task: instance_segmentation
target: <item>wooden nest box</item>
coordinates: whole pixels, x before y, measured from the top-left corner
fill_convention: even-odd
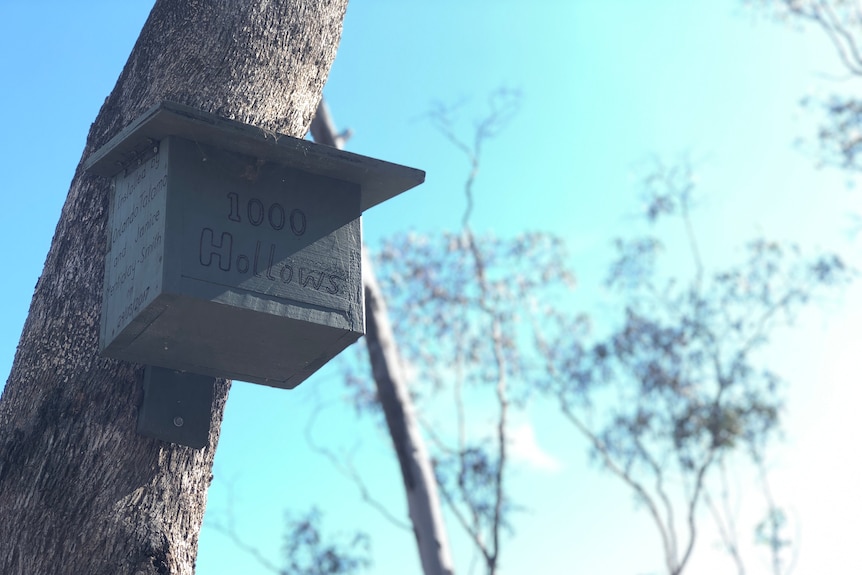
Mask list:
[[[106,356],[147,365],[286,388],[295,387],[365,333],[361,261],[361,212],[423,182],[424,172],[281,135],[166,101],[149,110],[91,156],[84,169],[112,179],[99,349]]]

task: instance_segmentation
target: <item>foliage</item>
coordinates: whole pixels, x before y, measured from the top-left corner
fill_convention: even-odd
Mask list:
[[[357,533],[347,540],[336,537],[324,537],[321,531],[321,514],[316,508],[301,516],[287,515],[286,520],[287,528],[283,545],[284,568],[279,571],[280,575],[349,575],[365,571],[371,564],[369,542],[368,537],[364,534]]]
[[[358,532],[347,538],[342,535],[332,535],[323,533],[321,528],[322,514],[315,506],[303,513],[287,512],[285,516],[286,529],[282,545],[283,567],[273,563],[263,551],[242,536],[236,524],[237,503],[235,499],[233,482],[228,481],[225,485],[228,496],[228,503],[220,517],[211,519],[204,525],[220,533],[267,571],[280,575],[351,575],[363,572],[370,566],[370,541],[366,533]]]
[[[839,166],[854,171],[862,170],[862,101],[853,92],[862,76],[862,9],[856,0],[747,0],[746,3],[761,7],[781,21],[802,26],[813,25],[821,30],[834,48],[843,67],[850,75],[849,82],[841,82],[842,89],[851,86],[851,91],[833,93],[825,98],[808,97],[802,100],[803,105],[822,110],[823,119],[818,135],[823,160],[826,164]]]

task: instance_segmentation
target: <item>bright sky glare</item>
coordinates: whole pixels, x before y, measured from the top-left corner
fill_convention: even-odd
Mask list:
[[[349,150],[427,170],[426,184],[368,213],[362,226],[371,247],[395,231],[456,229],[460,223],[465,162],[423,117],[435,102],[462,104],[459,127],[468,138],[472,121],[483,113],[486,95],[503,85],[524,93],[523,107],[504,134],[488,145],[479,184],[474,228],[504,235],[537,228],[565,235],[584,289],[597,282],[610,252],[609,238],[625,231],[637,206],[633,172],[654,154],[672,161],[685,153],[695,159],[705,203],[699,222],[709,253],[718,260],[731,257],[734,245],[759,232],[783,238],[796,237],[809,246],[838,246],[852,257],[859,244],[846,243],[847,213],[859,200],[846,190],[844,173],[816,169],[812,142],[817,117],[799,109],[799,98],[846,85],[827,78],[843,76],[832,51],[818,32],[799,33],[753,17],[737,0],[632,2],[623,0],[447,1],[416,3],[383,0],[350,4],[340,51],[325,92],[338,127],[353,129]],[[0,145],[4,209],[0,234],[6,273],[1,284],[0,371],[5,381],[35,285],[88,129],[118,75],[153,2],[145,1],[69,3],[56,0],[0,0],[0,99],[7,136]],[[337,370],[324,370],[292,393],[237,382],[231,390],[200,547],[198,574],[268,573],[207,523],[225,520],[232,500],[239,533],[277,563],[285,509],[323,508],[325,528],[372,534],[376,575],[420,573],[411,534],[392,525],[359,500],[356,488],[309,448],[304,437],[309,412],[320,401],[337,401]],[[797,574],[862,572],[856,539],[862,528],[862,474],[852,455],[857,451],[862,299],[856,288],[838,305],[802,318],[797,330],[779,337],[768,356],[792,382],[785,443],[777,454],[772,486],[799,523]],[[502,552],[503,573],[583,573],[660,573],[661,559],[656,531],[617,480],[587,464],[584,446],[548,406],[540,406],[513,423],[515,462],[511,488],[527,511],[515,518],[515,532]],[[322,413],[314,430],[316,440],[355,454],[355,463],[375,492],[399,516],[406,517],[398,470],[385,434],[367,422],[356,423],[348,411],[334,404]],[[732,565],[715,547],[715,533],[706,531],[688,573],[728,573]],[[470,573],[471,551],[449,517],[449,527],[460,573]],[[741,519],[751,519],[756,493],[739,501]],[[763,555],[749,555],[750,573],[767,573]],[[809,138],[808,150],[793,145],[797,138]]]

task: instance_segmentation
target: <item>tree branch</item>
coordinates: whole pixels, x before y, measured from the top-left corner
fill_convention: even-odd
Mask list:
[[[612,458],[603,442],[572,412],[567,404],[561,400],[560,407],[564,415],[574,426],[592,445],[601,458],[608,470],[625,482],[628,486],[634,490],[641,500],[647,507],[660,535],[664,552],[666,565],[669,573],[674,574],[679,573],[678,565],[671,536],[668,532],[653,498],[640,482],[633,478],[630,473],[621,468]]]
[[[729,501],[729,491],[727,483],[726,467],[724,462],[724,458],[719,458],[719,465],[721,472],[721,499],[724,517],[726,518],[726,524],[722,517],[722,512],[716,505],[709,494],[708,490],[704,488],[704,499],[717,525],[722,542],[732,558],[736,566],[738,575],[745,575],[745,567],[740,553],[738,541],[738,535],[733,514],[730,508]]]

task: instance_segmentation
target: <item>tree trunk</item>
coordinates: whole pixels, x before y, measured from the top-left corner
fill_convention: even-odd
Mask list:
[[[436,482],[428,453],[419,429],[405,374],[400,362],[384,299],[376,279],[370,259],[363,246],[362,267],[366,313],[366,344],[379,397],[400,466],[408,504],[408,508],[416,539],[424,575],[452,575],[453,569],[446,529],[443,522]],[[311,129],[316,142],[340,148],[344,137],[337,134],[324,100],[320,101]]]
[[[199,533],[229,381],[216,384],[209,445],[200,451],[136,435],[137,410],[143,396],[140,381],[142,366],[100,358],[97,351],[105,251],[109,181],[83,173],[78,165],[32,303],[0,406],[0,573],[27,575],[67,573],[148,575],[193,574]],[[251,0],[157,0],[117,84],[91,127],[81,162],[149,107],[165,99],[301,138],[307,131],[340,39],[346,0],[255,1]]]

